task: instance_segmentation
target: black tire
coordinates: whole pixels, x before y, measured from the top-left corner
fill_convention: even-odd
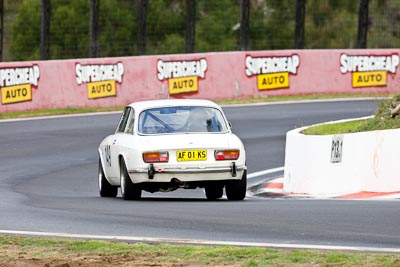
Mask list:
[[[116,197],[118,192],[118,187],[116,186],[111,185],[106,178],[102,167],[101,161],[99,158],[98,171],[98,181],[99,193],[101,197]]]
[[[210,200],[216,200],[222,197],[223,195],[223,186],[217,185],[209,185],[205,186],[205,194],[207,199]]]
[[[124,159],[120,159],[120,169],[121,189],[121,194],[123,199],[126,200],[139,200],[141,197],[141,190],[139,186],[132,183],[132,182],[127,171],[126,166]]]
[[[244,172],[241,180],[237,180],[228,182],[225,187],[226,195],[229,201],[230,200],[242,200],[246,197],[247,183],[247,171],[245,170]]]

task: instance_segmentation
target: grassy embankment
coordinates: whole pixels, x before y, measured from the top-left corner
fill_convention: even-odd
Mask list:
[[[400,128],[400,115],[393,118],[391,117],[392,103],[395,102],[400,102],[400,95],[396,95],[389,99],[381,100],[373,118],[368,119],[364,120],[358,120],[346,122],[337,123],[329,124],[324,124],[313,126],[308,128],[303,131],[304,134],[313,135],[320,135],[339,134],[360,132],[369,131],[391,129],[395,129]]]
[[[303,250],[235,247],[225,246],[182,246],[163,244],[148,244],[138,243],[132,244],[101,241],[90,241],[44,238],[34,238],[10,236],[0,236],[0,266],[177,266],[244,266],[248,267],[265,266],[361,266],[400,266],[400,255],[396,254],[362,253],[335,252]]]

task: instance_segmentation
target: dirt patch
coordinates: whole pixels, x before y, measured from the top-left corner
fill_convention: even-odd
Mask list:
[[[125,255],[117,256],[104,255],[98,254],[100,255],[88,255],[72,256],[68,259],[54,259],[48,258],[44,259],[30,258],[26,258],[22,257],[14,259],[6,258],[0,258],[0,267],[79,267],[85,266],[96,267],[110,266],[133,267],[201,267],[205,266],[218,267],[235,266],[231,264],[227,265],[210,262],[211,263],[200,263],[177,259],[175,262],[163,262],[156,259],[147,257],[146,255],[138,256]]]
[[[226,260],[226,257],[218,253],[209,255],[210,251],[208,247],[203,251],[204,248],[200,247],[191,249],[187,247],[183,249],[160,245],[132,244],[132,245],[121,243],[84,241],[47,239],[37,239],[14,237],[4,237],[0,245],[0,267],[71,267],[80,266],[101,267],[105,266],[142,267],[200,267],[204,266],[219,267],[227,267],[225,266],[239,267],[242,262],[233,260]],[[186,249],[192,252],[191,256],[184,250]]]

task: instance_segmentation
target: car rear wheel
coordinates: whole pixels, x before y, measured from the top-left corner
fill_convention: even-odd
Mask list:
[[[124,159],[121,159],[120,164],[120,176],[121,190],[122,198],[125,200],[137,200],[141,198],[141,190],[137,185],[133,184],[129,176]]]
[[[244,199],[246,195],[247,185],[247,172],[245,169],[241,180],[237,180],[228,182],[225,187],[226,195],[229,201],[230,200],[242,200]]]
[[[117,186],[113,186],[108,182],[106,178],[102,167],[101,161],[99,158],[98,171],[98,179],[99,193],[101,197],[116,197],[118,192],[118,188]]]
[[[215,200],[221,198],[223,195],[223,186],[213,185],[209,185],[205,186],[205,194],[207,199],[210,200]]]

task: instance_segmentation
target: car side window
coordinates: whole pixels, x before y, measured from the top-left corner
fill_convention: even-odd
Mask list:
[[[130,107],[126,107],[122,115],[116,131],[116,132],[121,133],[125,131],[129,117],[131,110],[131,108]]]
[[[133,134],[135,118],[135,113],[133,108],[131,108],[129,115],[127,126],[125,130],[125,133],[128,133]]]

